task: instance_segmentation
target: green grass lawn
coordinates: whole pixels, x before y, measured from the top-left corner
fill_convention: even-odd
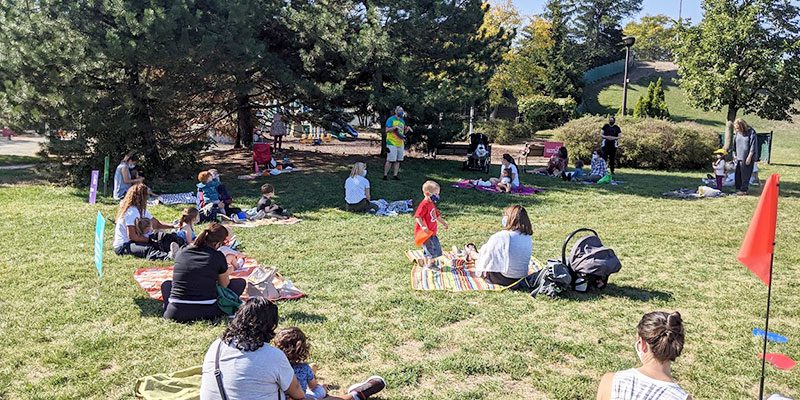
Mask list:
[[[534,256],[541,260],[558,256],[563,238],[573,229],[586,226],[596,229],[622,260],[623,270],[612,278],[610,288],[598,295],[574,295],[557,300],[533,299],[524,293],[448,293],[411,291],[409,283],[410,265],[402,253],[412,246],[412,218],[406,215],[388,219],[340,211],[346,167],[334,171],[295,173],[251,182],[227,179],[239,205],[255,204],[258,186],[265,180],[276,184],[279,202],[293,209],[305,221],[294,226],[270,226],[236,232],[249,254],[266,264],[279,266],[282,273],[310,295],[305,299],[280,303],[281,326],[299,325],[313,341],[312,357],[324,382],[341,388],[374,373],[384,376],[390,384],[382,399],[489,399],[506,398],[591,399],[603,372],[635,367],[634,327],[643,313],[655,310],[680,310],[687,324],[686,351],[673,368],[677,379],[698,399],[736,399],[756,397],[759,372],[759,343],[750,336],[751,328],[762,325],[767,287],[734,259],[757,201],[757,196],[688,201],[661,198],[662,191],[697,185],[700,173],[620,170],[624,185],[613,187],[575,185],[542,177],[523,175],[523,182],[547,188],[546,192],[527,199],[452,189],[447,184],[464,175],[456,162],[413,160],[404,163],[402,182],[378,180],[379,159],[368,158],[374,197],[420,199],[419,187],[427,177],[443,184],[441,208],[452,228],[440,234],[444,247],[483,242],[500,227],[501,209],[516,202],[527,207],[534,223]],[[5,343],[0,349],[0,399],[131,398],[136,378],[198,365],[208,345],[224,328],[207,324],[181,325],[160,319],[160,303],[150,300],[131,279],[135,268],[158,264],[112,254],[112,224],[106,229],[105,272],[97,297],[97,278],[92,258],[94,223],[97,210],[112,219],[116,208],[109,199],[94,207],[86,203],[87,190],[40,184],[26,184],[19,171],[0,171],[0,195],[0,260],[3,264],[0,329]],[[800,283],[799,279],[800,168],[790,156],[800,150],[800,137],[778,132],[776,158],[785,165],[762,166],[762,178],[773,172],[783,173],[771,327],[793,339],[787,344],[770,348],[800,359]],[[768,390],[800,397],[800,374],[768,368]],[[150,211],[164,221],[178,217],[179,207],[154,206]],[[161,191],[190,191],[195,184],[189,180],[156,187]]]
[[[9,165],[37,164],[45,161],[41,157],[31,156],[9,155],[0,154],[0,166]]]

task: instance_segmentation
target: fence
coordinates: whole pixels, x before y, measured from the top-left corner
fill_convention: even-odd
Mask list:
[[[584,84],[590,84],[601,80],[617,74],[622,74],[624,71],[625,60],[621,59],[616,61],[593,68],[585,71],[582,77]],[[633,63],[633,59],[630,60],[631,66]]]

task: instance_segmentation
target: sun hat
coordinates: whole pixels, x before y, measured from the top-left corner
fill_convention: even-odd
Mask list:
[[[724,156],[728,155],[727,154],[727,151],[721,148],[713,152],[713,154],[720,154]]]

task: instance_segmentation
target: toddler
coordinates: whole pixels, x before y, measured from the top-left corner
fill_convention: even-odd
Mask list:
[[[152,235],[154,231],[152,227],[152,223],[151,219],[147,218],[136,218],[135,222],[135,226],[136,230],[139,235],[149,239]]]
[[[574,164],[575,168],[573,172],[566,172],[562,174],[562,179],[566,181],[580,181],[584,179],[585,175],[584,169],[584,164],[582,160],[576,159]]]
[[[256,208],[257,213],[254,219],[258,220],[260,219],[271,218],[286,219],[290,217],[291,213],[287,210],[276,204],[272,204],[272,198],[275,190],[272,184],[264,184],[261,188],[262,197],[258,202]]]
[[[437,236],[439,222],[445,229],[449,228],[446,221],[441,216],[435,204],[440,200],[440,185],[434,181],[429,180],[423,184],[422,190],[425,197],[420,203],[414,215],[415,221],[414,233],[415,239],[415,243],[423,248],[423,252],[425,256],[425,267],[433,268],[435,265],[435,259],[442,255],[442,251],[440,242]]]
[[[327,389],[316,381],[315,372],[312,368],[306,361],[310,353],[310,345],[304,333],[298,327],[289,327],[278,332],[275,338],[275,347],[283,351],[292,367],[296,378],[301,387],[306,394],[306,399],[324,399],[327,395]]]
[[[715,158],[712,164],[715,176],[716,188],[718,190],[722,190],[725,177],[726,164],[724,158],[727,152],[723,149],[719,149],[714,152]]]
[[[501,178],[497,185],[498,189],[505,192],[510,193],[511,189],[511,168],[506,168],[501,170]]]
[[[202,193],[205,204],[212,204],[220,209],[224,209],[224,202],[220,200],[218,189],[219,181],[214,181],[212,174],[208,171],[202,171],[198,174],[198,178],[199,183],[197,185],[198,190]]]

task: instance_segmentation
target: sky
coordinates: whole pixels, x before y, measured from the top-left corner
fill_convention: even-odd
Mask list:
[[[643,0],[642,12],[632,19],[637,19],[642,16],[649,15],[664,14],[675,19],[678,19],[680,0]],[[682,18],[691,18],[694,23],[699,22],[702,17],[701,0],[682,0]],[[546,0],[512,0],[523,15],[541,14]]]

